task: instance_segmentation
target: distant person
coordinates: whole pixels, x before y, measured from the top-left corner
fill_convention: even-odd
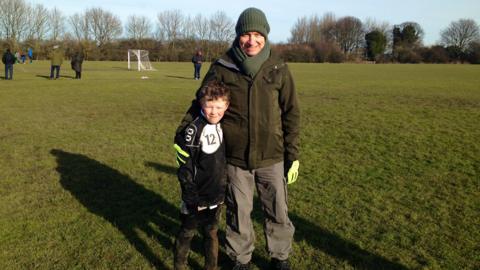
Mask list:
[[[21,63],[24,64],[25,64],[26,58],[26,56],[24,52],[22,52],[21,55]]]
[[[194,78],[195,80],[199,80],[200,78],[200,72],[202,64],[204,60],[202,51],[201,50],[197,50],[197,51],[193,57],[192,56],[192,61],[194,65]]]
[[[72,57],[71,62],[71,67],[75,72],[75,79],[81,79],[82,65],[84,59],[83,55],[84,54],[80,52],[76,52],[74,56]]]
[[[174,258],[174,270],[187,269],[187,261],[191,241],[198,226],[203,235],[205,259],[204,269],[211,270],[217,269],[219,243],[217,234],[219,218],[221,207],[224,201],[226,184],[226,168],[225,145],[220,121],[229,105],[229,91],[222,83],[212,82],[203,86],[198,92],[197,99],[201,107],[201,113],[175,136],[175,149],[184,149],[185,157],[179,160],[178,178],[181,186],[182,200],[180,210],[181,229],[175,241]]]
[[[51,68],[50,79],[58,79],[60,75],[60,69],[62,62],[63,64],[63,59],[64,55],[62,50],[59,47],[59,45],[55,45],[54,47],[53,45],[53,50],[50,55],[51,63]],[[56,74],[54,78],[54,70]]]
[[[17,60],[15,56],[11,53],[10,49],[7,49],[5,53],[3,54],[2,58],[2,62],[5,66],[5,80],[12,80],[13,78],[13,66]]]
[[[30,64],[31,63],[33,62],[33,50],[32,48],[28,48],[28,52],[27,52]]]

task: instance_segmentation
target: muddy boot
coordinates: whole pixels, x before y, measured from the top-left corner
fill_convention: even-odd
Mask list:
[[[204,241],[205,263],[205,270],[216,270],[217,268],[218,254],[219,248],[219,244],[216,225],[212,227],[208,225],[206,229],[205,227],[204,236]]]
[[[187,261],[190,248],[190,244],[192,239],[194,235],[194,231],[186,230],[181,230],[175,242],[174,259],[174,269],[177,270],[186,270],[187,268]]]

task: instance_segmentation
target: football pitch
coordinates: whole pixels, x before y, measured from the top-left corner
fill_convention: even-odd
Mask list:
[[[297,86],[301,112],[301,151],[299,180],[289,187],[289,212],[296,229],[291,262],[294,269],[480,269],[480,65],[447,65],[289,64]],[[192,63],[152,63],[156,71],[127,71],[127,62],[85,62],[81,80],[76,80],[68,62],[63,62],[60,80],[49,80],[49,62],[39,61],[32,64],[14,65],[14,81],[0,80],[0,269],[173,269],[172,245],[178,228],[179,188],[172,145],[174,132],[189,105],[200,82],[194,80]],[[253,217],[257,237],[253,261],[255,269],[265,269],[269,263],[262,230],[262,215],[257,201]],[[193,269],[203,269],[202,240],[195,237],[189,262]],[[220,235],[223,244],[225,218],[222,217]],[[225,265],[226,255],[221,248],[220,265]],[[202,77],[208,68],[205,64],[202,69]]]

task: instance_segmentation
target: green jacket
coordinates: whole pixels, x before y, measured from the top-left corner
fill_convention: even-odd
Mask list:
[[[60,66],[63,62],[64,55],[62,50],[60,49],[55,49],[51,52],[50,56],[51,60],[51,65],[54,66]]]
[[[211,66],[202,83],[203,85],[212,80],[222,81],[230,90],[231,99],[229,107],[222,120],[222,124],[226,146],[227,163],[246,169],[255,169],[269,166],[284,160],[294,161],[299,159],[299,136],[300,114],[293,80],[287,65],[273,53],[262,66],[253,79],[241,72],[232,59],[227,53],[214,63]],[[200,112],[200,105],[194,100],[191,107],[184,118],[178,130],[180,130]]]

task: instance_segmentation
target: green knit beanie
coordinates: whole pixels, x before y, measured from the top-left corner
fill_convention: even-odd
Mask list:
[[[235,28],[237,37],[244,33],[249,32],[260,32],[266,39],[270,30],[270,27],[266,18],[265,14],[259,9],[251,7],[252,8],[248,8],[241,13],[239,17]]]

